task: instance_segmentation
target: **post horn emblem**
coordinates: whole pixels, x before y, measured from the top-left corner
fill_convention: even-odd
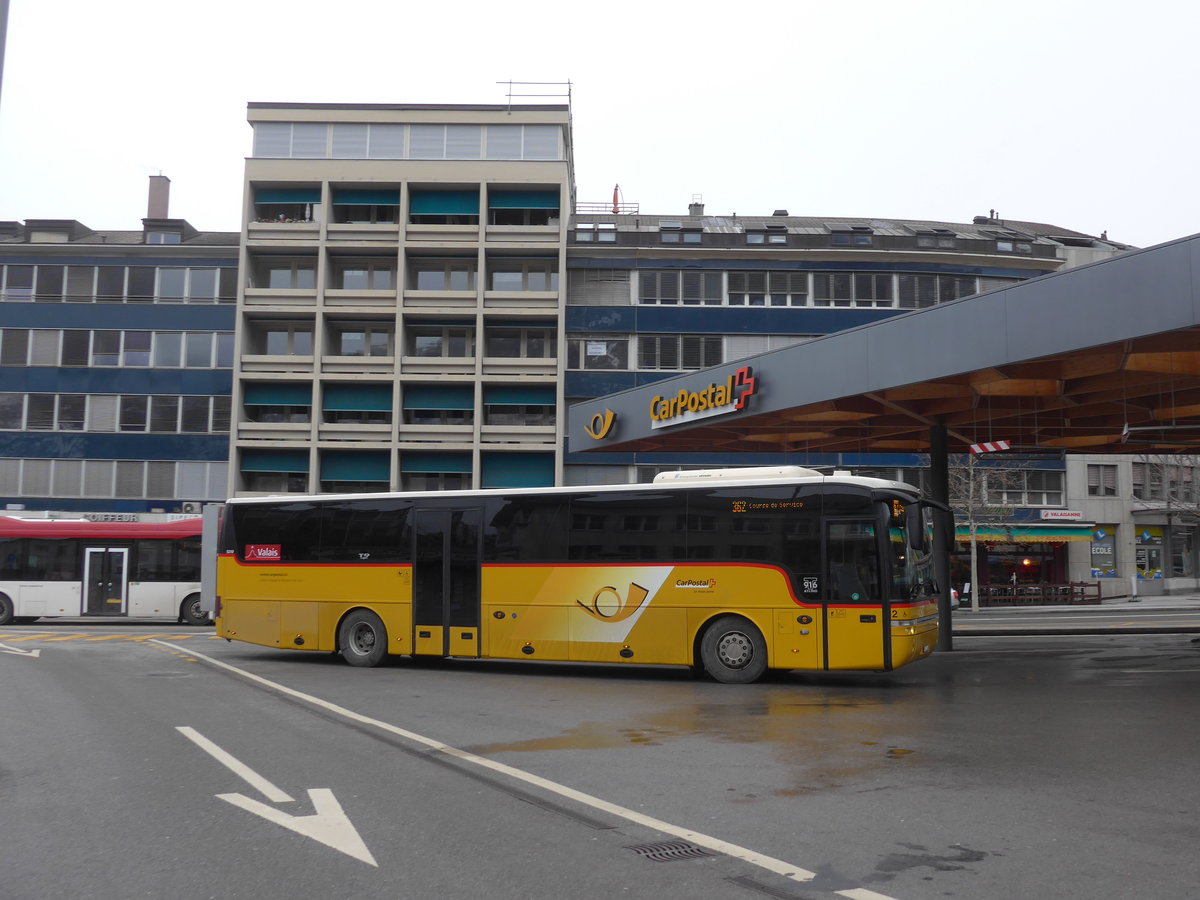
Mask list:
[[[585,431],[592,439],[599,440],[607,436],[610,432],[615,421],[615,413],[610,409],[605,409],[603,413],[598,413],[593,416],[589,425],[584,426]]]

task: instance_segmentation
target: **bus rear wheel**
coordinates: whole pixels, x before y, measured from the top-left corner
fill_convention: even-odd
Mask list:
[[[12,624],[16,621],[14,614],[15,608],[13,602],[7,595],[0,593],[0,626]]]
[[[179,614],[179,619],[181,623],[192,626],[203,626],[211,624],[208,613],[201,608],[201,599],[199,594],[193,594],[186,597],[181,604]]]
[[[753,623],[739,616],[725,615],[713,621],[704,632],[700,647],[701,663],[708,675],[718,682],[741,684],[751,683],[761,678],[767,667],[767,647],[761,632]]]
[[[353,666],[366,667],[379,666],[387,655],[388,639],[386,629],[380,618],[373,612],[361,609],[350,612],[340,625],[338,632],[338,648],[346,662]]]

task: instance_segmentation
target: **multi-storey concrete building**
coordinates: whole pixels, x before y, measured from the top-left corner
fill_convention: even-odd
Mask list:
[[[428,106],[255,104],[249,110],[255,145],[246,165],[230,493],[489,487],[554,483],[562,477],[561,381],[563,292],[568,217],[573,203],[569,114],[566,106]]]
[[[7,510],[121,513],[194,511],[205,501],[225,499],[238,234],[199,232],[182,219],[168,217],[168,178],[154,175],[141,231],[95,231],[74,220],[32,220],[0,223],[0,501]]]

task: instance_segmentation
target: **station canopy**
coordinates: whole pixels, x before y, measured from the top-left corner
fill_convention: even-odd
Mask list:
[[[930,449],[932,428],[944,425],[948,452],[966,452],[971,445],[1006,440],[1013,450],[1140,454],[1200,453],[1200,234],[922,310],[572,406],[567,420],[570,452],[923,452]]]

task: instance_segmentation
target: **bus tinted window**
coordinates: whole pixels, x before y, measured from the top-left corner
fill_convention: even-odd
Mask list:
[[[677,493],[655,493],[642,491],[576,495],[570,501],[569,540],[569,560],[667,561],[683,558],[686,552],[683,533],[676,530],[677,514],[681,499]]]
[[[200,573],[201,565],[202,541],[201,537],[195,537],[173,542],[176,556],[175,566],[173,575],[163,578],[169,581],[200,581],[201,577]]]
[[[235,545],[234,549],[239,559],[245,560],[249,552],[252,561],[315,562],[317,558],[319,531],[316,505],[313,501],[281,504],[250,504],[234,507],[231,515]]]
[[[412,503],[406,500],[364,498],[323,503],[321,508],[318,558],[324,562],[364,562],[397,563],[410,561],[410,518]]]
[[[569,505],[566,496],[517,496],[500,500],[489,500],[485,514],[484,557],[486,562],[527,561],[561,562],[567,559],[567,520]]]
[[[0,580],[16,580],[21,578],[23,567],[23,540],[18,538],[0,539]]]
[[[135,562],[131,576],[135,581],[170,581],[175,580],[173,576],[173,541],[138,540],[135,544]]]
[[[59,580],[74,580],[81,577],[79,559],[76,542],[69,539],[30,539],[27,543],[27,553],[25,569],[21,579],[54,581]]]

